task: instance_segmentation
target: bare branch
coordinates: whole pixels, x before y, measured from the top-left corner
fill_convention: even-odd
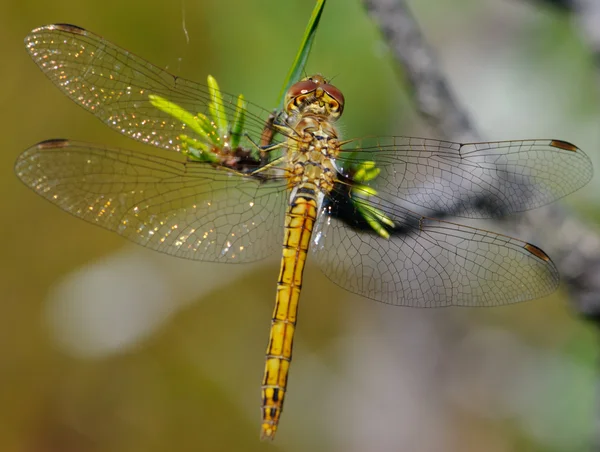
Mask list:
[[[437,61],[435,54],[426,41],[418,25],[404,1],[388,0],[365,0],[364,3],[370,15],[379,25],[385,39],[409,80],[416,103],[420,112],[430,124],[441,136],[459,141],[479,141],[479,135],[471,123],[467,114],[455,100]]]
[[[444,75],[405,1],[401,0],[363,0],[366,9],[381,29],[383,36],[407,75],[418,109],[439,136],[459,141],[480,140],[480,135],[468,119],[468,115],[453,95]],[[588,318],[600,319],[600,241],[596,231],[566,213],[557,203],[520,216],[516,219],[504,220],[503,225],[509,227],[522,239],[532,238],[534,243],[539,243],[553,257],[570,293],[575,309]],[[595,3],[600,10],[600,3],[595,0],[578,0],[579,3]],[[600,27],[596,28],[600,36]]]

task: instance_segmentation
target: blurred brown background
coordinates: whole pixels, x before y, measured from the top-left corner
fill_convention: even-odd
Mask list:
[[[11,168],[18,154],[33,143],[50,138],[68,138],[140,149],[141,145],[111,131],[60,93],[32,63],[22,41],[31,28],[62,21],[86,28],[178,75],[203,82],[210,72],[225,91],[239,93],[267,108],[273,107],[313,6],[313,1],[292,0],[64,1],[9,0],[0,6],[0,115],[2,150],[0,154],[0,192],[2,196],[0,299],[0,451],[65,452],[286,450],[293,451],[584,451],[593,433],[596,333],[571,312],[565,294],[560,291],[548,298],[509,307],[479,310],[410,310],[381,305],[350,294],[330,283],[315,266],[308,264],[286,407],[275,444],[259,443],[259,388],[278,268],[278,256],[256,265],[224,266],[183,261],[139,248],[112,234],[71,217],[35,195],[18,181]],[[555,11],[517,0],[416,0],[411,3],[456,92],[483,133],[491,139],[548,137],[572,141],[585,150],[600,169],[599,95],[593,63],[573,21]],[[427,134],[397,76],[387,49],[357,0],[329,0],[307,70],[333,76],[347,101],[342,130],[347,137],[369,134]],[[600,216],[599,178],[567,200],[573,212],[595,224]]]

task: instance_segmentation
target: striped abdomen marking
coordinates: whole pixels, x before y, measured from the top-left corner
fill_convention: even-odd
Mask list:
[[[317,211],[317,195],[313,185],[299,187],[290,205],[286,216],[281,267],[277,287],[276,303],[273,315],[269,341],[266,353],[266,361],[262,387],[262,416],[261,439],[273,439],[275,434],[282,409],[287,383],[288,373],[292,355],[292,348],[304,267]]]

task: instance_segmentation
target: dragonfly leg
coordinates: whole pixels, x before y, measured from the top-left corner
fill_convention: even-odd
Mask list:
[[[272,168],[280,164],[285,161],[285,156],[282,156],[271,162],[264,165],[250,173],[250,176],[260,176],[262,172],[263,172]]]
[[[262,165],[268,164],[268,153],[272,151],[280,148],[285,147],[285,143],[277,143],[265,145],[260,144],[256,143],[253,139],[249,134],[245,133],[245,136],[254,148],[259,154]],[[262,142],[262,136],[261,138],[261,144]]]
[[[287,116],[282,113],[275,111],[270,114],[265,123],[261,136],[260,145],[262,148],[266,148],[272,144],[273,138],[277,132],[284,133],[297,133],[292,126],[287,120]]]
[[[271,151],[282,147],[285,146],[285,143],[272,143],[265,145],[257,143],[248,133],[243,134],[257,151],[258,150],[262,155],[262,153],[266,153]],[[262,144],[262,140],[261,138],[261,142]]]

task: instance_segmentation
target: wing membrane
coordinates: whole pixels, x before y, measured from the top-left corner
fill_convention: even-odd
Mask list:
[[[344,167],[355,160],[375,160],[382,171],[373,183],[377,190],[403,199],[415,205],[421,206],[443,215],[454,215],[473,218],[497,217],[538,207],[550,203],[579,189],[591,179],[593,171],[591,161],[585,153],[572,144],[557,140],[530,140],[470,143],[465,144],[413,137],[379,137],[375,146],[356,149],[352,155],[348,154],[339,166]]]
[[[380,198],[369,199],[369,205],[376,208],[395,223],[388,240],[375,233],[350,201],[341,198],[325,207],[314,231],[313,254],[324,272],[333,282],[350,291],[387,304],[415,307],[471,306],[497,306],[537,298],[549,294],[557,287],[559,280],[557,269],[545,253],[534,245],[500,234],[418,215],[411,211]],[[365,207],[368,201],[357,201]]]
[[[162,148],[176,151],[180,150],[180,133],[192,134],[189,127],[151,105],[148,96],[152,94],[160,96],[182,107],[193,114],[199,113],[208,114],[211,99],[207,86],[172,75],[166,71],[88,31],[72,25],[56,24],[35,29],[25,38],[26,46],[32,58],[45,74],[72,100],[89,111],[111,128],[134,139]],[[260,136],[270,112],[246,101],[246,129],[256,137]],[[237,97],[222,92],[225,108],[233,117]]]
[[[265,182],[221,168],[217,169],[209,165],[185,160],[183,156],[173,154],[169,157],[61,140],[50,140],[31,147],[18,158],[15,170],[21,180],[39,194],[66,211],[89,222],[116,232],[134,242],[163,253],[190,259],[217,262],[250,262],[266,257],[281,246],[286,188],[284,179]]]

